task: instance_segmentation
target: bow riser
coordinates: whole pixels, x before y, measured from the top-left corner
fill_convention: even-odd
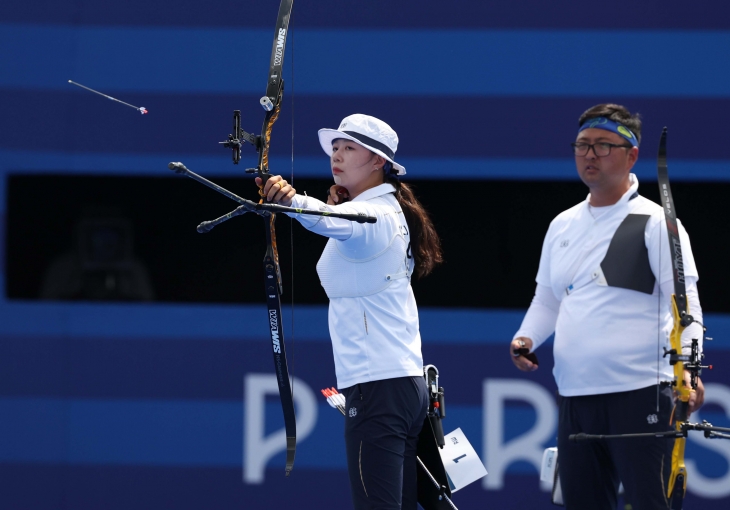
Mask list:
[[[689,400],[691,388],[687,387],[684,377],[684,363],[682,359],[681,335],[685,328],[681,323],[680,314],[676,295],[672,295],[672,306],[674,321],[674,325],[670,335],[670,348],[677,353],[673,366],[674,379],[673,383],[677,398],[673,415],[675,430],[682,431],[682,426],[689,418]],[[667,493],[671,506],[671,510],[681,510],[686,490],[687,473],[684,459],[685,455],[686,437],[676,437],[672,452],[671,474],[668,482]]]
[[[267,113],[265,119],[262,129],[262,134],[260,138],[261,146],[259,152],[259,162],[257,170],[257,174],[262,180],[262,186],[258,193],[263,197],[263,187],[270,176],[269,169],[269,155],[270,139],[274,124],[279,117],[281,101],[283,97],[283,82],[282,80],[275,108]]]
[[[676,296],[672,296],[672,303],[674,322],[673,328],[670,334],[670,344],[672,351],[676,351],[677,354],[672,357],[674,361],[673,366],[674,379],[673,383],[677,394],[677,401],[674,413],[674,419],[677,424],[681,422],[687,421],[688,417],[689,400],[691,388],[687,386],[684,376],[685,368],[685,361],[688,357],[682,355],[681,337],[685,329],[681,323]]]

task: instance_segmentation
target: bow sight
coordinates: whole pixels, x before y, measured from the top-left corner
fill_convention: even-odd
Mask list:
[[[228,141],[220,142],[224,147],[232,149],[232,158],[234,164],[238,164],[241,158],[241,147],[246,142],[250,143],[259,152],[261,148],[261,137],[245,131],[241,130],[241,119],[240,110],[234,110],[233,119],[233,133],[228,135]],[[270,101],[268,97],[263,96],[268,100]]]
[[[701,362],[705,355],[699,352],[698,338],[697,339],[691,339],[691,350],[689,355],[680,354],[673,348],[668,350],[665,346],[663,357],[669,356],[669,362],[672,367],[679,362],[684,362],[684,369],[690,373],[691,382],[690,386],[693,390],[697,388],[697,382],[698,378],[702,373],[702,369],[712,370],[714,365],[702,365]],[[684,384],[684,380],[681,381],[673,380],[672,385]],[[703,340],[710,341],[713,338],[705,336]],[[694,321],[701,325],[704,332],[705,328],[698,321]]]

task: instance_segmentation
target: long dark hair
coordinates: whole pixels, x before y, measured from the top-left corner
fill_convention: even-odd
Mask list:
[[[439,264],[443,262],[442,252],[439,237],[427,212],[415,196],[411,188],[397,178],[396,174],[388,172],[385,176],[385,182],[392,184],[396,188],[395,196],[401,207],[410,230],[410,245],[411,253],[415,260],[415,277],[420,278],[427,276]]]

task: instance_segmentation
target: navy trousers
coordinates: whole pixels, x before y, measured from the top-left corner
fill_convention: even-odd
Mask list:
[[[661,438],[619,439],[573,443],[568,441],[568,435],[582,432],[590,434],[617,434],[653,432],[671,430],[670,419],[673,406],[673,392],[669,385],[664,384],[632,391],[599,395],[560,398],[558,437],[559,471],[564,502],[567,510],[616,510],[619,484],[623,482],[626,502],[635,510],[650,510],[667,509],[666,486],[671,468],[671,456],[674,440]],[[659,407],[657,412],[657,394]]]
[[[418,437],[425,419],[428,405],[428,392],[424,378],[419,376],[388,379],[358,384],[340,391],[346,396],[345,437],[348,471],[355,510],[417,510],[417,468],[416,453]]]

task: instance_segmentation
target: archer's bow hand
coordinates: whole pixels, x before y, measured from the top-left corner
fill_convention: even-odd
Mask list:
[[[297,191],[279,175],[273,175],[267,179],[267,180],[263,187],[263,195],[266,199],[267,202],[289,207]],[[262,179],[256,176],[255,181],[260,188],[262,184]]]
[[[533,345],[533,343],[531,339],[527,337],[518,337],[513,339],[510,345],[510,357],[514,365],[521,371],[530,372],[538,369],[538,360],[534,353],[531,352]]]
[[[338,205],[346,202],[350,200],[349,191],[345,187],[338,185],[332,185],[329,189],[328,193],[327,204],[330,205]]]
[[[688,403],[689,404],[688,413],[688,418],[691,413],[699,409],[703,404],[705,391],[704,386],[700,378],[697,376],[697,381],[696,388],[691,391]],[[689,370],[684,370],[684,383],[689,387],[691,383],[691,374]]]

